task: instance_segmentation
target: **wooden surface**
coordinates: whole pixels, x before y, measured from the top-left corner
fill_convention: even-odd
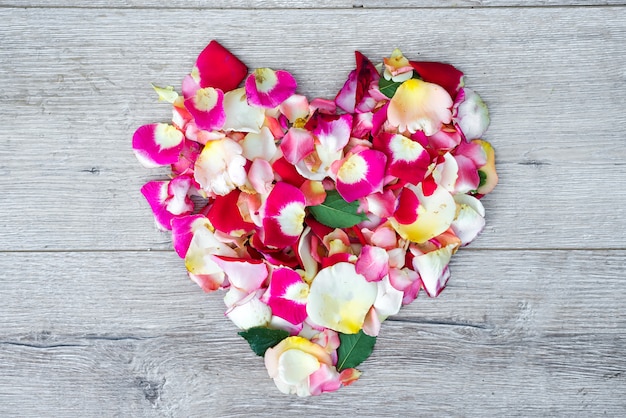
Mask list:
[[[1,0],[0,5],[0,122],[0,416],[213,416],[217,417],[280,416],[626,416],[626,9],[624,1],[383,1],[304,1],[293,7],[289,1],[169,1],[71,1]],[[286,68],[298,78],[300,91],[310,96],[334,96],[352,66],[355,48],[377,61],[399,45],[408,57],[452,62],[467,74],[467,84],[480,93],[489,106],[493,122],[485,138],[495,145],[500,184],[485,200],[488,225],[481,237],[454,257],[450,285],[438,299],[420,298],[384,325],[373,355],[360,367],[364,374],[356,384],[329,395],[304,400],[278,393],[263,366],[224,316],[221,294],[206,295],[185,277],[183,262],[170,250],[170,236],[157,231],[138,189],[149,179],[163,178],[164,170],[143,170],[129,149],[133,129],[145,123],[168,120],[169,106],[158,104],[149,83],[178,86],[200,50],[211,39],[218,39],[252,67]]]

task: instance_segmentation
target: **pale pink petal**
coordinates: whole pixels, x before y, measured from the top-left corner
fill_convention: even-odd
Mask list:
[[[193,96],[185,99],[185,106],[194,118],[195,123],[199,129],[210,131],[222,128],[226,119],[226,115],[223,104],[224,98],[224,93],[220,90],[209,87],[198,89]]]
[[[287,183],[282,182],[278,182],[269,194],[265,205],[263,221],[264,234],[263,241],[265,245],[278,248],[283,248],[294,244],[304,229],[305,205],[306,200],[303,193],[297,188]]]
[[[344,200],[350,202],[376,192],[382,192],[382,184],[385,171],[386,157],[382,152],[368,149],[352,155],[345,159],[338,170],[336,184],[337,190]]]
[[[409,79],[400,85],[390,102],[387,112],[389,123],[401,132],[407,131],[413,133],[421,129],[428,137],[441,129],[442,124],[450,123],[452,119],[451,108],[453,104],[451,97],[441,86],[415,79]]]
[[[309,114],[309,103],[307,97],[302,95],[294,94],[281,103],[279,108],[281,113],[288,119],[290,123],[293,123],[300,119],[304,120]]]
[[[389,250],[395,248],[397,244],[397,237],[395,232],[391,226],[387,223],[382,225],[381,225],[375,229],[370,239],[372,245]]]
[[[365,334],[373,337],[377,337],[380,331],[381,327],[381,321],[379,316],[376,311],[373,305],[368,312],[365,318],[362,329]]]
[[[309,106],[310,108],[310,113],[312,114],[316,111],[323,114],[333,115],[336,114],[336,107],[337,107],[335,102],[331,100],[319,98],[316,98],[311,101]]]
[[[419,274],[413,270],[408,268],[399,269],[391,268],[389,274],[390,283],[394,288],[403,292],[402,304],[405,305],[411,303],[417,296],[421,287],[421,282],[419,279]]]
[[[383,279],[387,275],[389,267],[388,263],[389,259],[387,252],[385,249],[368,245],[362,247],[361,252],[355,266],[356,272],[364,276],[368,282],[377,282]]]
[[[197,228],[190,243],[189,247],[185,256],[185,264],[191,279],[201,286],[207,292],[216,290],[224,284],[225,275],[223,271],[215,261],[214,255],[221,255],[231,257],[237,257],[237,253],[225,243],[217,239],[213,232],[209,229],[208,225],[204,224]]]
[[[470,192],[478,189],[480,183],[480,179],[477,168],[473,161],[463,155],[455,155],[454,158],[456,160],[458,167],[458,178],[455,185],[454,192],[462,194]]]
[[[280,147],[285,159],[291,164],[296,164],[309,154],[314,151],[315,147],[313,134],[309,131],[305,129],[292,127],[282,139]]]
[[[289,72],[280,70],[276,71],[269,68],[261,68],[256,70],[246,79],[245,88],[248,102],[253,105],[266,108],[273,108],[279,105],[295,93],[297,86],[296,81]]]
[[[353,118],[351,114],[337,115],[329,115],[317,113],[307,122],[307,128],[312,125],[311,131],[317,138],[321,146],[331,152],[341,151],[348,143],[351,133]]]
[[[135,131],[132,142],[132,147],[136,157],[143,166],[147,168],[151,168],[176,163],[184,144],[184,136],[182,132],[175,127],[171,125],[159,123],[142,126]]]
[[[309,285],[303,281],[300,275],[293,270],[288,268],[278,268],[273,270],[269,287],[265,296],[267,303],[272,310],[273,314],[284,319],[293,324],[299,324],[303,322],[307,316],[306,309],[306,302],[309,291]]]
[[[428,142],[430,147],[435,150],[444,151],[449,151],[453,149],[459,145],[462,141],[462,137],[458,130],[450,127],[447,125],[442,127],[442,129],[431,136],[428,137]]]
[[[233,286],[248,293],[250,293],[260,289],[268,276],[268,272],[266,264],[260,260],[243,259],[220,256],[215,256],[214,260],[218,266],[220,266],[225,273],[231,286]]]
[[[392,190],[385,190],[381,193],[373,193],[366,196],[368,211],[373,214],[381,218],[386,218],[391,217],[395,209],[397,199]]]
[[[252,186],[256,192],[264,195],[268,194],[271,190],[274,179],[274,173],[269,162],[263,159],[255,159],[252,163],[248,172],[248,178]]]

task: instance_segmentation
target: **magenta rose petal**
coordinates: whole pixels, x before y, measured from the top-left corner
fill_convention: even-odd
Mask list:
[[[184,144],[184,134],[174,126],[162,123],[145,125],[137,129],[133,135],[132,148],[137,158],[144,167],[151,168],[176,163]]]
[[[249,75],[245,84],[245,90],[248,102],[252,105],[267,108],[273,108],[278,106],[295,93],[297,86],[296,81],[289,72],[281,70],[275,71],[269,68],[259,68]]]

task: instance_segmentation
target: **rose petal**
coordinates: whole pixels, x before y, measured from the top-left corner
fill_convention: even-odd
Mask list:
[[[296,81],[289,72],[280,70],[276,71],[269,68],[259,68],[249,75],[245,83],[245,87],[248,103],[257,106],[267,108],[273,108],[278,106],[295,93],[297,86]]]
[[[265,245],[278,248],[283,248],[294,244],[304,229],[305,205],[305,198],[303,193],[295,187],[289,184],[282,182],[278,182],[269,194],[265,205],[263,222],[264,234],[263,241]]]
[[[199,84],[201,88],[209,87],[218,88],[225,92],[235,89],[245,77],[247,73],[247,67],[238,58],[216,41],[212,40],[199,55],[195,64],[199,78]]]
[[[147,168],[152,168],[175,163],[178,161],[180,153],[184,144],[184,136],[182,132],[175,127],[167,124],[160,123],[158,124],[151,124],[142,126],[135,131],[132,142],[132,147],[136,157],[143,166]]]
[[[344,200],[350,202],[376,192],[381,192],[386,162],[386,157],[382,152],[369,149],[353,154],[345,159],[338,170],[337,175],[336,186],[337,190]]]

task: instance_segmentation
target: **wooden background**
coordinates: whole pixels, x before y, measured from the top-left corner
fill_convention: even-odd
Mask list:
[[[265,417],[290,416],[626,416],[626,1],[507,0],[303,0],[299,1],[203,0],[0,0],[0,416],[166,416]],[[178,86],[199,52],[212,38],[220,41],[252,68],[268,66],[293,72],[301,93],[332,98],[352,67],[355,48],[377,61],[398,45],[412,59],[451,61],[467,74],[467,84],[481,94],[491,110],[492,124],[485,137],[496,149],[500,185],[485,200],[488,227],[476,241],[453,257],[451,282],[439,299],[420,298],[384,324],[374,354],[360,367],[364,374],[356,384],[332,394],[306,399],[281,395],[267,376],[262,359],[254,355],[223,314],[222,294],[206,295],[186,277],[182,261],[172,252],[169,235],[157,231],[139,189],[149,179],[162,178],[166,170],[143,170],[130,151],[131,135],[140,124],[169,120],[170,106],[158,103],[149,83]]]

